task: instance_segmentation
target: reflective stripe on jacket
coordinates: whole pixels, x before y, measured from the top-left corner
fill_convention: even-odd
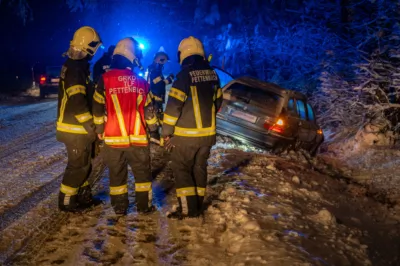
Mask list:
[[[64,142],[74,142],[77,136],[88,135],[88,132],[94,133],[93,117],[90,108],[92,98],[90,94],[89,63],[83,60],[76,61],[68,58],[62,68],[59,85],[57,122],[56,126],[57,132],[57,140]]]
[[[222,102],[222,93],[218,76],[214,70],[207,64],[202,62],[197,63],[183,68],[172,85],[169,95],[167,105],[164,114],[162,135],[165,137],[173,135],[177,144],[182,143],[201,145],[211,145],[215,144],[216,125],[216,110],[218,110]]]

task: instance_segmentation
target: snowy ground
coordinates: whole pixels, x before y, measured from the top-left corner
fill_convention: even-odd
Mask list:
[[[54,122],[56,102],[49,101],[28,105],[0,106],[0,166],[2,170],[0,193],[0,265],[346,265],[399,265],[399,228],[398,217],[384,204],[371,197],[365,187],[340,177],[337,171],[319,159],[311,159],[300,154],[290,154],[280,157],[272,156],[267,152],[244,146],[225,138],[220,138],[209,159],[209,187],[207,191],[207,210],[202,218],[179,221],[167,219],[166,214],[175,203],[172,174],[168,166],[168,155],[160,147],[152,146],[155,200],[158,212],[145,216],[138,215],[133,204],[128,215],[119,219],[114,215],[109,203],[107,170],[99,157],[95,162],[95,171],[91,179],[96,194],[106,203],[84,214],[74,215],[58,212],[56,203],[58,186],[65,163],[65,154],[63,146],[56,142],[54,135]],[[133,189],[133,176],[129,181]],[[133,203],[134,191],[130,191]]]

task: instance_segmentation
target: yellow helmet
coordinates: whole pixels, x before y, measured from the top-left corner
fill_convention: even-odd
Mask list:
[[[139,47],[139,43],[134,39],[130,37],[122,39],[118,42],[114,50],[113,55],[120,55],[126,58],[133,64],[135,60],[136,59],[140,60],[142,56],[141,50]]]
[[[192,55],[199,55],[204,57],[206,55],[205,54],[202,42],[198,39],[192,36],[189,37],[184,39],[180,42],[178,49],[178,59],[180,64],[182,64],[183,60],[188,57]]]
[[[99,35],[93,28],[88,26],[84,26],[84,27],[79,28],[74,34],[73,38],[70,43],[70,46],[75,50],[80,51],[91,56],[93,56],[96,52],[102,43],[102,42]]]

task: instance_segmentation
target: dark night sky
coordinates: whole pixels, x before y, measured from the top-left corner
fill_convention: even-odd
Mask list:
[[[0,31],[2,36],[0,62],[0,84],[9,84],[10,80],[15,80],[15,76],[24,77],[31,80],[31,68],[35,63],[37,71],[47,65],[61,65],[65,59],[61,55],[67,48],[75,30],[84,25],[92,26],[99,32],[106,50],[110,45],[127,36],[139,36],[139,40],[146,44],[144,66],[148,65],[151,61],[153,55],[162,44],[171,58],[171,62],[165,72],[176,72],[179,66],[176,62],[176,51],[180,40],[191,33],[181,30],[174,26],[174,22],[163,19],[168,9],[158,6],[150,5],[132,6],[131,1],[111,1],[110,6],[96,11],[84,11],[70,12],[64,1],[41,0],[43,1],[30,1],[30,5],[33,11],[33,21],[28,21],[24,27],[21,19],[16,16],[12,9],[2,4],[0,10]],[[93,63],[103,54],[104,50],[99,50],[92,62]]]

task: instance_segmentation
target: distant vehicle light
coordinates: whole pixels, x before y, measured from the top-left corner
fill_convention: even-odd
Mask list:
[[[41,85],[45,84],[46,80],[46,77],[45,76],[41,76],[40,79],[40,83]]]
[[[317,135],[318,134],[322,135],[323,133],[322,129],[318,129],[317,131]]]
[[[143,73],[139,73],[138,75],[142,77],[143,77]]]

